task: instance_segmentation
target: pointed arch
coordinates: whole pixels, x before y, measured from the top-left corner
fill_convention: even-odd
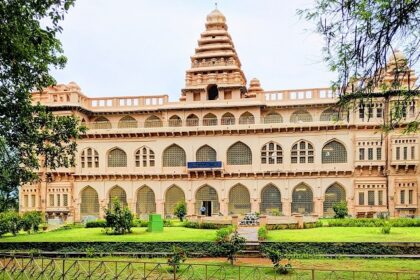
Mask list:
[[[186,125],[189,126],[198,126],[199,124],[199,119],[195,114],[191,114],[187,117],[186,121]]]
[[[156,207],[155,194],[153,190],[149,187],[146,185],[144,185],[137,190],[136,209],[137,216],[154,213],[156,212]]]
[[[161,127],[163,126],[162,121],[160,118],[154,115],[151,116],[150,116],[145,120],[144,127],[146,128]]]
[[[118,128],[136,128],[138,125],[137,120],[130,116],[126,116],[120,119],[118,124]]]
[[[82,151],[81,156],[81,161],[80,159],[81,164],[81,168],[98,168],[99,166],[99,154],[95,149],[91,148],[86,148]]]
[[[291,153],[291,162],[292,164],[301,163],[314,163],[314,150],[313,145],[309,141],[303,140],[299,140],[292,146]]]
[[[302,109],[298,110],[295,110],[297,111],[293,112],[290,118],[290,122],[293,123],[311,122],[313,121],[311,114],[307,111]]]
[[[154,167],[155,165],[155,155],[154,151],[150,148],[146,146],[141,146],[135,153],[135,161],[136,167]]]
[[[186,154],[183,148],[182,148],[176,144],[172,144],[163,151],[162,159],[163,165],[163,167],[171,167],[186,166]]]
[[[207,162],[216,161],[217,159],[217,155],[216,150],[211,147],[208,145],[203,145],[197,150],[196,155],[196,161],[201,162]]]
[[[210,113],[206,114],[203,118],[203,126],[216,126],[218,124],[218,120],[216,116],[217,115],[211,114],[213,113]]]
[[[325,192],[325,198],[323,204],[323,208],[324,216],[334,216],[333,206],[337,203],[344,201],[346,201],[346,192],[344,188],[339,184],[338,183],[334,183],[327,188]]]
[[[331,140],[325,144],[322,150],[322,162],[323,164],[334,163],[347,163],[347,152],[345,147],[343,144],[336,140]]]
[[[274,184],[270,183],[263,188],[261,192],[261,196],[260,211],[262,213],[268,214],[272,212],[274,210],[280,212],[282,211],[281,193],[280,191]]]
[[[283,154],[282,147],[278,143],[271,141],[265,144],[264,144],[261,150],[261,163],[264,164],[282,164],[283,162]]]
[[[176,185],[172,185],[166,192],[165,197],[165,216],[168,215],[173,215],[174,213],[174,209],[177,203],[180,202],[185,202],[185,195],[182,189]]]
[[[127,198],[126,193],[124,189],[117,185],[116,185],[110,189],[108,197],[108,207],[111,208],[113,199],[118,199],[122,207],[126,207],[128,205],[127,202]]]
[[[255,120],[254,115],[247,111],[240,115],[239,122],[239,124],[254,124],[255,122]]]
[[[108,167],[127,167],[127,154],[122,149],[118,148],[112,148],[108,153]]]
[[[81,217],[88,216],[92,216],[99,217],[99,208],[100,210],[98,194],[96,190],[90,186],[85,186],[80,193],[81,202],[80,205],[80,211]]]
[[[241,184],[236,184],[230,189],[229,193],[229,197],[228,210],[229,214],[245,214],[251,212],[250,194],[248,188]]]
[[[227,151],[227,164],[230,165],[251,165],[252,163],[252,154],[251,149],[247,145],[240,141],[238,141],[229,147]]]
[[[106,117],[100,116],[102,117],[98,117],[93,121],[92,125],[92,129],[111,129],[112,127],[111,123]]]
[[[283,117],[278,113],[273,111],[268,113],[267,113],[264,118],[264,122],[265,124],[278,123],[283,123]]]
[[[235,125],[235,117],[232,113],[228,112],[227,112],[223,114],[221,120],[221,124],[224,125]]]
[[[211,215],[220,213],[220,208],[218,195],[216,189],[209,185],[205,184],[198,189],[195,195],[195,213],[200,216],[200,209],[203,205],[203,202],[211,202],[211,207],[210,211]]]
[[[313,212],[313,194],[312,190],[308,185],[304,183],[300,183],[293,189],[292,198],[292,213],[295,213],[308,214]]]
[[[327,108],[321,113],[320,117],[320,121],[327,121],[334,122],[340,120],[339,117],[339,111],[332,108]]]
[[[169,118],[169,126],[172,127],[181,127],[182,125],[182,120],[178,115],[174,115]]]

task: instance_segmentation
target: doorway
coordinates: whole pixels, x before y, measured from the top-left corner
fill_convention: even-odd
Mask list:
[[[202,212],[200,208],[200,214],[206,216],[211,216],[212,214],[212,201],[202,201],[202,209],[204,206],[205,210],[203,211]]]

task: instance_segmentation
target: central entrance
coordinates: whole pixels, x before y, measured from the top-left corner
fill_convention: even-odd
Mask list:
[[[202,205],[200,210],[200,214],[206,216],[211,216],[212,214],[212,201],[202,201]],[[205,211],[202,211],[203,210]]]

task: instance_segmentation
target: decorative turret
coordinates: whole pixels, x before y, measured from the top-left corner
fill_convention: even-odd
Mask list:
[[[259,93],[263,92],[263,88],[262,90],[260,82],[258,79],[254,78],[250,81],[250,86],[249,88],[246,96],[249,98],[253,98],[257,96]]]
[[[408,89],[415,87],[415,85],[417,78],[415,74],[414,70],[410,69],[408,64],[408,60],[402,52],[397,50],[388,57],[387,62],[387,66],[384,73],[383,72],[381,77],[380,84],[386,84],[391,86],[392,85],[396,86],[397,88]],[[397,85],[394,84],[398,81]]]
[[[191,68],[186,71],[186,83],[185,87],[182,91],[181,101],[215,100],[222,99],[234,99],[241,98],[246,91],[246,79],[244,74],[241,69],[241,64],[237,54],[226,24],[226,18],[217,8],[207,16],[206,29],[202,34],[198,42],[198,46],[195,50],[195,54],[191,58]]]

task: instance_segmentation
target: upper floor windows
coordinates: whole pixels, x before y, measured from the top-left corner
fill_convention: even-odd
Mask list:
[[[359,104],[358,111],[359,119],[362,120],[376,118],[382,118],[383,116],[383,103],[375,102],[377,103],[370,103],[366,104],[362,103]]]
[[[189,126],[198,126],[199,124],[199,119],[195,114],[191,114],[187,117],[186,121],[186,125]]]
[[[205,115],[203,119],[203,126],[216,126],[218,123],[217,117],[213,114],[211,113],[209,113]]]
[[[127,157],[126,153],[122,150],[118,148],[113,148],[108,154],[108,167],[127,167]]]
[[[217,155],[216,151],[211,147],[207,145],[204,145],[197,150],[196,155],[196,161],[201,162],[209,162],[216,161]]]
[[[154,151],[149,148],[145,146],[137,150],[135,154],[135,159],[136,167],[154,167],[155,165],[155,155]]]
[[[290,118],[290,122],[293,123],[311,122],[312,122],[312,117],[309,112],[308,112],[305,110],[298,110],[294,112],[293,112]]]
[[[124,116],[126,117],[121,118],[118,124],[118,128],[136,128],[138,126],[137,122],[133,117],[129,116]]]
[[[404,138],[402,139],[394,139],[393,142],[394,149],[393,158],[396,160],[416,160],[417,158],[417,154],[416,156],[418,144],[416,139],[414,138]]]
[[[323,147],[322,152],[322,163],[346,163],[347,161],[347,153],[346,149],[343,144],[342,144],[337,141],[333,140],[328,143]]]
[[[261,163],[264,164],[282,164],[283,162],[283,153],[282,149],[280,145],[274,142],[268,142],[262,147],[261,152]]]
[[[340,116],[340,112],[339,111],[332,108],[328,108],[322,112],[320,117],[320,121],[328,121],[335,122],[341,120]]]
[[[175,144],[172,144],[172,145],[166,148],[163,152],[163,158],[162,156],[163,163],[163,167],[175,167],[186,166],[186,154],[184,150],[179,146]]]
[[[245,144],[241,142],[237,142],[228,148],[227,153],[227,164],[230,165],[248,165],[252,164],[252,153],[250,148]]]
[[[99,166],[99,156],[98,152],[95,149],[89,148],[85,149],[84,149],[81,154],[81,167],[84,168],[98,168]]]
[[[174,115],[169,118],[169,123],[168,123],[170,127],[178,127],[182,126],[182,122],[181,118],[177,115]]]
[[[299,141],[293,145],[291,152],[291,163],[314,163],[314,152],[313,145],[305,140],[301,140]]]
[[[111,123],[110,122],[107,118],[103,117],[97,117],[92,124],[92,128],[95,129],[111,129],[112,127]]]
[[[242,114],[241,115],[239,119],[239,124],[254,124],[255,122],[255,120],[254,115],[249,112],[246,112]]]
[[[265,115],[264,119],[264,123],[266,124],[275,123],[281,123],[283,122],[283,118],[279,113],[275,112],[269,112],[269,113]]]
[[[235,119],[234,115],[228,112],[224,114],[221,119],[221,124],[224,125],[234,125],[235,123]]]
[[[160,118],[154,115],[153,115],[149,117],[145,120],[144,127],[147,128],[157,127],[161,127],[163,126],[162,122]]]

